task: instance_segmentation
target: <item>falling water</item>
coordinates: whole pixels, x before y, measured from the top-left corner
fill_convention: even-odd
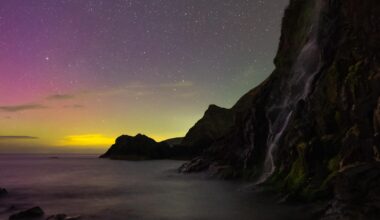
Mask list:
[[[278,144],[283,134],[287,127],[297,103],[301,100],[305,100],[309,94],[311,89],[311,85],[315,75],[320,71],[322,65],[321,56],[321,52],[318,43],[318,30],[320,13],[322,6],[322,0],[317,0],[314,11],[314,19],[310,30],[308,34],[308,40],[302,49],[293,67],[291,76],[282,93],[275,102],[281,104],[272,106],[267,111],[267,117],[269,120],[269,133],[267,142],[268,144],[267,151],[262,174],[258,180],[258,184],[266,181],[273,173],[275,171],[274,154],[278,146]]]

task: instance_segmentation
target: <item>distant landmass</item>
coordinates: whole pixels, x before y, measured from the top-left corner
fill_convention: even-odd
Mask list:
[[[137,134],[136,136],[123,135],[117,138],[115,142],[109,149],[106,153],[100,156],[100,158],[118,159],[133,160],[141,160],[164,159],[188,159],[192,158],[195,154],[189,147],[180,145],[182,138],[174,138],[166,140],[161,142],[157,142],[153,139],[145,135],[141,134]]]

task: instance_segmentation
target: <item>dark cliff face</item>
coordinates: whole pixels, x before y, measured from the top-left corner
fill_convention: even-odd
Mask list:
[[[260,182],[271,183],[278,188],[306,199],[313,199],[331,195],[330,191],[341,176],[355,176],[350,174],[354,167],[366,165],[369,171],[374,168],[380,159],[380,60],[380,3],[376,0],[359,1],[355,0],[315,0],[311,1],[291,0],[283,19],[282,33],[278,51],[275,61],[276,68],[270,77],[257,88],[247,94],[230,111],[234,118],[233,124],[223,135],[212,142],[202,155],[182,167],[182,171],[199,171],[207,168],[220,175],[228,178],[241,177],[252,178]],[[379,181],[379,177],[374,175],[371,181]]]
[[[228,109],[222,108],[215,105],[210,105],[204,115],[202,119],[197,122],[188,132],[182,141],[181,144],[185,146],[189,146],[195,150],[199,154],[203,150],[208,147],[216,140],[221,137],[232,127],[234,119],[232,112]]]

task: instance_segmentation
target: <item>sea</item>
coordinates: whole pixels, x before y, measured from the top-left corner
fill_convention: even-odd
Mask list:
[[[218,180],[205,173],[193,174],[178,174],[177,169],[184,161],[165,160],[145,161],[129,161],[100,159],[95,155],[14,155],[0,155],[0,187],[7,189],[8,195],[0,197],[0,219],[8,219],[11,214],[36,206],[41,207],[45,213],[44,219],[53,214],[65,213],[70,216],[80,215],[84,219],[119,220],[252,220],[303,219],[299,206],[279,203],[275,195],[252,190],[252,184],[245,182]]]

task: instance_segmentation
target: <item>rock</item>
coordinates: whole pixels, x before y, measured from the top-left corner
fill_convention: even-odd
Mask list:
[[[44,211],[39,207],[34,207],[27,210],[14,214],[9,217],[9,220],[21,220],[35,218],[39,218],[43,216],[44,215]]]
[[[375,136],[380,136],[380,98],[379,96],[377,103],[377,105],[374,111],[373,122],[373,124],[375,132]]]
[[[68,216],[65,214],[56,214],[58,215],[53,215],[48,217],[46,220],[78,220],[82,219],[82,216],[71,216],[73,217]]]
[[[50,216],[45,220],[66,220],[67,215],[65,214],[58,214]]]
[[[198,157],[193,159],[189,162],[184,164],[179,168],[179,172],[187,173],[190,172],[197,172],[202,171],[209,167],[210,164],[207,162],[209,161],[201,157]]]
[[[8,194],[8,191],[6,189],[2,188],[0,188],[0,197],[4,196]]]
[[[64,220],[78,220],[82,219],[82,216],[74,216],[72,217],[66,217],[66,219]]]
[[[341,172],[337,176],[335,186],[335,195],[322,219],[325,220],[339,219],[343,216],[345,220],[354,220],[358,219],[375,220],[379,219],[380,213],[380,163],[376,163],[372,164],[364,164],[349,168]]]

